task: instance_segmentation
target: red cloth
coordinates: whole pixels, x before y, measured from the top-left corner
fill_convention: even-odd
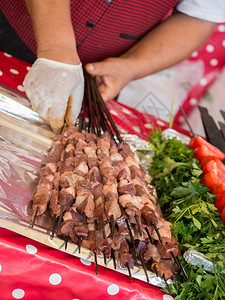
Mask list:
[[[98,61],[108,57],[117,56],[123,53],[133,45],[153,27],[161,21],[169,12],[177,4],[178,0],[123,0],[103,0],[99,1],[93,0],[71,0],[71,12],[72,22],[75,34],[79,57],[83,63]],[[36,53],[36,45],[29,16],[23,0],[0,0],[0,9],[16,32],[29,48],[32,52]]]
[[[214,32],[200,49],[192,54],[188,61],[195,63],[201,62],[204,66],[204,70],[202,75],[196,83],[196,84],[190,87],[184,100],[181,106],[186,113],[187,114],[191,112],[193,108],[197,105],[201,98],[215,80],[220,73],[225,64],[225,57],[224,53],[225,45],[225,23],[220,23],[222,24],[218,24]],[[181,112],[179,110],[174,119],[175,124],[180,125],[185,122]]]
[[[104,267],[98,266],[100,275],[96,276],[94,263],[88,264],[88,262],[58,250],[53,249],[37,242],[21,236],[6,229],[0,228],[0,276],[1,300],[17,299],[30,300],[56,300],[60,299],[69,300],[108,300],[112,299],[147,300],[163,300],[163,292],[156,287],[139,280],[133,279],[131,282],[128,276],[122,274]],[[168,300],[173,298],[167,298]]]

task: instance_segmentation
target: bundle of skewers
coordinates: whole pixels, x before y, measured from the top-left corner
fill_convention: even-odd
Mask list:
[[[179,259],[180,251],[176,239],[172,236],[170,228],[171,224],[164,219],[159,205],[156,200],[155,189],[148,184],[144,170],[138,163],[128,144],[123,141],[104,102],[99,93],[95,79],[86,74],[86,86],[82,109],[76,126],[74,125],[65,126],[60,134],[56,136],[40,172],[40,178],[32,198],[32,227],[36,224],[36,220],[47,216],[52,219],[51,239],[56,235],[65,240],[65,248],[69,240],[77,244],[80,252],[81,247],[89,249],[94,256],[97,275],[98,267],[97,260],[99,256],[104,257],[104,263],[107,264],[107,260],[112,259],[114,268],[127,269],[130,277],[132,279],[131,271],[136,263],[142,265],[148,283],[149,282],[148,271],[151,271],[164,280],[169,291],[167,280],[171,278],[181,270],[185,273]]]

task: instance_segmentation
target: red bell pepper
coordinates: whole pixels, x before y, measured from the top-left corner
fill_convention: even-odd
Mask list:
[[[225,225],[225,208],[223,208],[221,215],[221,219]]]
[[[225,182],[225,166],[218,158],[214,158],[214,159],[207,162],[203,168],[203,173],[205,174],[211,171],[211,170],[215,170],[216,171],[218,176],[222,181],[224,184]]]
[[[213,187],[213,191],[212,189],[213,194],[217,194],[217,195],[223,191],[225,191],[225,183],[221,183],[216,185]]]
[[[204,156],[208,156],[211,155],[217,157],[221,160],[223,160],[225,158],[225,154],[217,148],[202,138],[198,136],[196,137],[191,139],[190,143],[189,144],[189,148],[194,150],[197,151],[197,148],[201,148],[203,145],[208,148],[208,149],[207,153],[206,150],[203,148],[205,152],[204,155]],[[201,155],[201,159],[203,158]]]
[[[225,207],[225,191],[222,191],[222,192],[218,194],[217,198],[214,202],[215,205],[217,209],[221,212],[222,212],[224,207]]]
[[[206,145],[202,145],[200,146],[194,150],[194,156],[199,162],[201,165],[201,162],[205,157],[210,156],[211,156],[211,153],[209,149]]]
[[[216,157],[212,155],[210,155],[205,157],[201,160],[200,164],[201,166],[202,171],[204,167],[207,162],[214,159]]]
[[[211,170],[210,172],[206,173],[203,177],[202,183],[207,185],[209,187],[210,191],[214,192],[213,191],[213,188],[217,185],[223,183],[221,179],[218,176],[216,170]]]

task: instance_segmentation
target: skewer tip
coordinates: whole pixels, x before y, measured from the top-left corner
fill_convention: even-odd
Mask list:
[[[94,255],[95,267],[96,274],[97,276],[99,272],[98,271],[97,257],[97,255],[96,251],[94,251]]]
[[[125,263],[127,264],[125,264],[129,274],[130,279],[132,282],[132,276],[130,268],[128,262]]]
[[[32,229],[34,225],[36,220],[39,209],[39,206],[37,206],[35,212],[33,220],[31,226]]]
[[[57,217],[55,213],[53,219],[53,224],[52,233],[50,237],[52,240],[54,237],[56,227],[56,223]]]

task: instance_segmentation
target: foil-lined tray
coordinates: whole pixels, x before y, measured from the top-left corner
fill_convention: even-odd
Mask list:
[[[30,218],[28,215],[29,204],[32,193],[39,179],[39,171],[41,163],[49,148],[52,140],[55,134],[49,128],[30,107],[30,103],[23,95],[17,94],[6,87],[0,85],[0,226],[67,253],[94,262],[94,258],[88,249],[81,248],[80,254],[77,245],[69,241],[65,250],[65,241],[57,237],[52,238],[49,231],[36,225],[32,229],[30,225]],[[124,135],[123,139],[130,145],[132,150],[136,152],[139,158],[139,163],[146,167],[152,154],[148,148],[148,143],[134,135]],[[143,281],[147,280],[143,269],[141,265],[136,265],[132,271],[132,277]],[[164,281],[149,270],[148,275],[151,284],[161,287],[165,286]],[[106,267],[114,270],[113,264],[113,260],[108,260]],[[105,266],[103,257],[98,257],[97,260],[99,265]],[[118,272],[128,275],[127,270],[117,268]],[[168,283],[173,282],[168,279]]]

